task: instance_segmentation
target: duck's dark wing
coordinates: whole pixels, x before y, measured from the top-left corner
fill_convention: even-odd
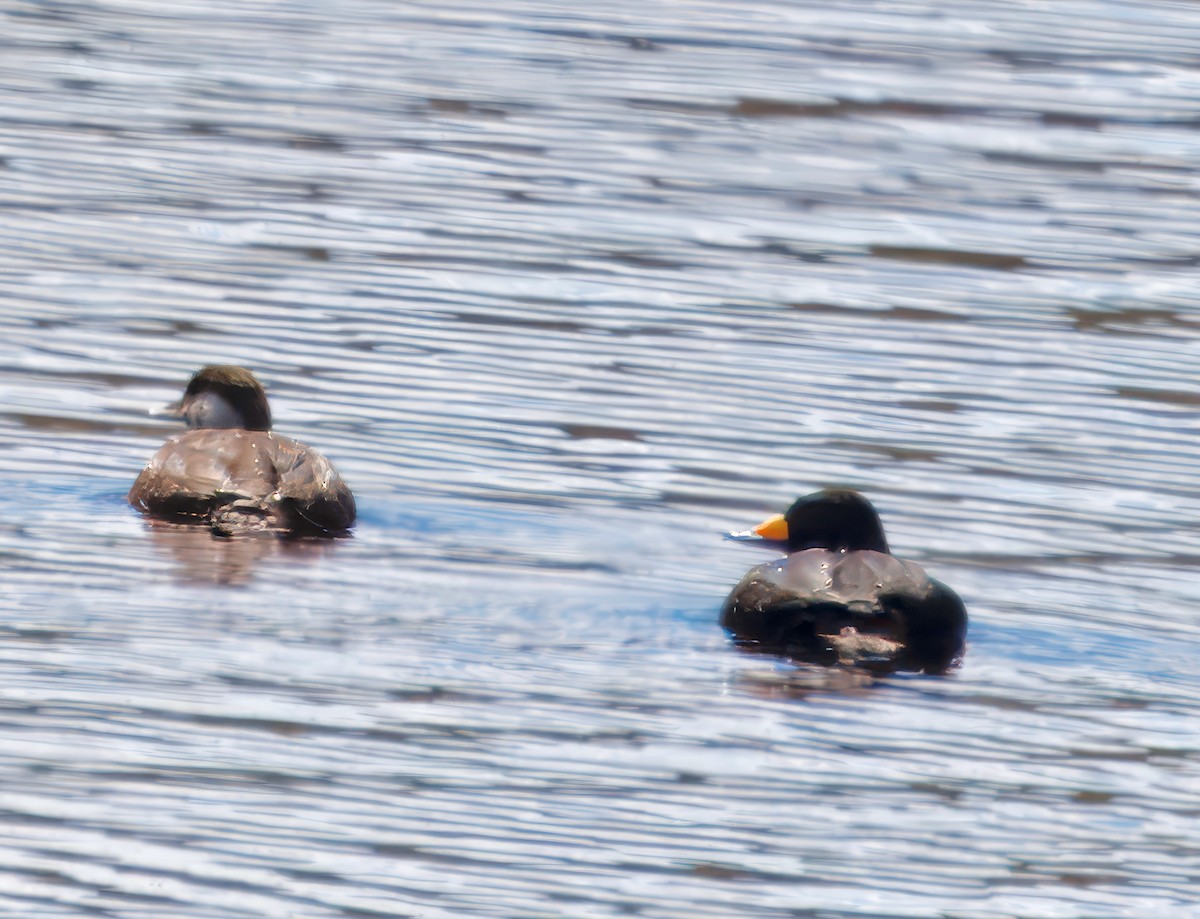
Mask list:
[[[965,650],[968,617],[965,605],[955,591],[937,579],[927,578],[927,586],[921,593],[905,590],[881,593],[880,604],[905,625],[904,650],[899,662],[905,669],[920,669],[929,672],[943,672],[958,662]]]
[[[840,628],[860,620],[865,622],[885,614],[878,599],[882,591],[920,591],[929,579],[920,567],[885,553],[862,551],[844,553],[821,549],[809,549],[752,568],[728,596],[722,615],[722,625],[738,636],[758,640],[772,640],[786,635],[795,628]]]
[[[168,440],[152,457],[135,481],[128,495],[131,504],[148,515],[170,519],[204,519],[216,506],[240,499],[261,499],[272,492],[277,477],[269,457],[264,455],[263,444],[271,435],[257,432],[204,429],[190,431]]]
[[[824,664],[849,659],[885,658],[905,668],[928,657],[944,658],[943,670],[961,650],[966,621],[965,608],[952,590],[929,578],[921,567],[886,553],[870,551],[837,552],[813,548],[752,568],[729,595],[722,610],[721,623],[736,638],[772,650],[799,654]]]
[[[356,506],[353,494],[329,461],[323,455],[299,442],[273,434],[268,436],[271,442],[271,461],[276,474],[275,492],[297,530],[309,527],[328,532],[342,531],[350,528],[356,520]]]

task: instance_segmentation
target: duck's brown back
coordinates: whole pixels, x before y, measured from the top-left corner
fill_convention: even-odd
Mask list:
[[[241,501],[258,503],[275,516],[281,529],[296,530],[342,531],[353,525],[356,511],[353,495],[329,462],[320,453],[292,439],[266,432],[226,429],[192,430],[169,440],[153,456],[128,493],[131,504],[150,516],[176,520],[208,521],[214,510]]]

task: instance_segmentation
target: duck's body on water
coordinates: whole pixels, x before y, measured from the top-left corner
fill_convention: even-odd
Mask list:
[[[130,503],[148,517],[174,522],[209,525],[222,536],[262,531],[311,535],[342,533],[354,524],[356,513],[354,496],[325,456],[295,440],[271,433],[271,415],[264,388],[249,370],[235,366],[209,365],[194,374],[177,409],[191,430],[171,438],[155,453],[132,486],[128,496]]]
[[[891,555],[877,511],[864,497],[850,490],[826,490],[798,499],[785,514],[769,519],[750,531],[729,535],[736,539],[784,549],[785,557],[753,567],[726,598],[720,622],[740,643],[818,663],[874,665],[885,669],[943,671],[954,664],[964,651],[967,620],[966,608],[954,590],[929,576],[918,564]]]

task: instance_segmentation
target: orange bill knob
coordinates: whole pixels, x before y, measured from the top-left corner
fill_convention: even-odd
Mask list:
[[[725,535],[727,539],[753,545],[786,547],[788,542],[788,526],[784,515],[775,515],[749,530],[738,532],[731,532]]]

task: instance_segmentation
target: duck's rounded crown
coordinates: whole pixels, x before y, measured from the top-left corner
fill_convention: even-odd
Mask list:
[[[872,504],[860,494],[848,489],[826,489],[797,499],[783,515],[787,535],[780,533],[789,553],[816,548],[821,548],[839,551],[857,551],[864,550],[888,553],[889,549],[880,518]]]
[[[190,428],[237,428],[256,431],[269,431],[272,423],[271,412],[264,387],[250,371],[242,367],[231,365],[205,365],[193,375],[178,406],[179,413]]]

